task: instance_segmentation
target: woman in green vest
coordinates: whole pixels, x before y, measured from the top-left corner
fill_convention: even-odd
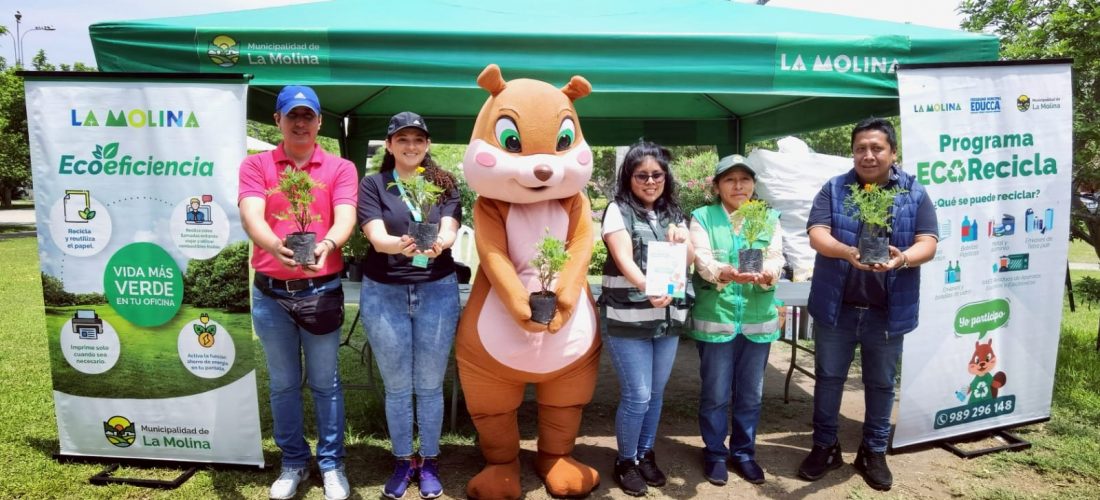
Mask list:
[[[627,152],[619,173],[615,199],[604,212],[602,232],[609,256],[604,265],[600,309],[602,341],[617,373],[621,394],[616,416],[617,456],[614,478],[626,494],[644,496],[648,486],[663,486],[667,479],[656,463],[653,447],[663,403],[663,392],[670,375],[682,329],[690,308],[687,298],[686,275],[693,256],[684,214],[673,196],[674,181],[669,167],[670,155],[667,149],[651,142],[638,142]],[[669,285],[669,293],[652,296],[645,295],[647,271],[658,264],[648,262],[647,248],[654,242],[678,242],[685,253],[679,275],[684,286]]]
[[[750,484],[764,483],[764,473],[755,460],[755,434],[760,415],[764,373],[772,342],[779,337],[779,321],[773,289],[783,266],[782,239],[778,211],[768,208],[764,232],[748,242],[742,231],[742,218],[734,212],[754,196],[756,174],[741,155],[731,155],[720,159],[712,181],[719,201],[693,211],[690,227],[691,238],[696,252],[693,279],[696,300],[692,309],[692,327],[688,334],[696,340],[700,359],[701,390],[699,416],[701,434],[704,442],[704,475],[712,484],[723,485],[728,481],[727,464]],[[758,273],[738,273],[739,251],[750,247],[764,250],[763,271]],[[732,431],[730,427],[729,409],[732,404]],[[729,447],[724,444],[728,435]]]

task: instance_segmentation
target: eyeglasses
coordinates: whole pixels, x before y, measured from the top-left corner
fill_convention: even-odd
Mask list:
[[[633,174],[633,179],[642,184],[647,183],[651,179],[656,183],[660,183],[664,181],[665,174],[662,172],[655,172],[650,174],[638,173]]]

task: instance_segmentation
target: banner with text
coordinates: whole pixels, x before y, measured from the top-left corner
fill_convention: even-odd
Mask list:
[[[69,455],[263,465],[248,290],[248,247],[236,207],[237,169],[245,154],[245,103],[247,87],[241,78],[148,80],[66,75],[27,76],[26,95],[39,245],[56,414],[62,455]]]
[[[937,208],[940,239],[935,259],[922,266],[919,327],[905,338],[900,409],[892,446],[899,447],[1049,418],[1057,357],[1070,217],[1069,195],[1072,170],[1072,83],[1069,63],[1029,63],[898,70],[904,165],[926,188]]]

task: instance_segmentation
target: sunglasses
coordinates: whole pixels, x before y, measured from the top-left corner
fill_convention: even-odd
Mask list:
[[[665,174],[662,172],[656,172],[651,174],[637,173],[633,174],[633,179],[640,183],[645,183],[652,179],[656,183],[660,183],[664,181]]]

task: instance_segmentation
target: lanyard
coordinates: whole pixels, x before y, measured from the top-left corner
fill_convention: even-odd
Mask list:
[[[393,176],[401,197],[410,211],[415,222],[422,222],[422,216],[419,209],[413,205],[413,204],[407,197],[403,185],[399,179],[396,168],[393,171]]]

